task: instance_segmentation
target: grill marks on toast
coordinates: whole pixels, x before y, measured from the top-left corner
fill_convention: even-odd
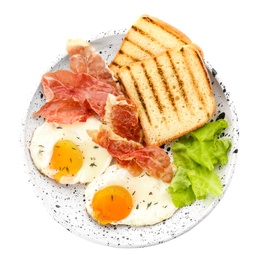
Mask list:
[[[166,92],[166,94],[169,100],[170,101],[174,111],[178,116],[178,111],[176,105],[175,98],[171,90],[169,83],[168,83],[166,75],[164,74],[164,70],[162,69],[160,64],[159,63],[156,56],[155,58],[154,56],[154,60],[156,64],[157,68],[158,75],[160,76],[162,84]],[[172,64],[171,60],[170,55],[168,55],[169,56],[169,60]],[[164,107],[164,105],[159,105],[162,107]],[[173,68],[174,70],[174,67]],[[179,116],[178,117],[179,119]]]
[[[171,56],[170,52],[166,51],[165,54],[166,58],[165,63],[167,60],[169,64],[164,65],[170,70],[167,76],[166,69],[163,68],[163,64],[160,63],[159,56],[155,56],[152,60],[154,64],[155,69],[153,75],[149,70],[146,65],[144,61],[140,62],[139,66],[141,66],[144,75],[139,76],[145,78],[147,83],[147,87],[150,92],[143,90],[143,87],[138,82],[135,77],[135,73],[133,73],[130,66],[127,66],[132,78],[136,93],[141,103],[149,124],[153,121],[150,117],[151,113],[149,108],[150,102],[145,102],[149,96],[154,100],[153,103],[155,103],[158,109],[157,113],[162,114],[169,114],[168,110],[173,110],[176,115],[178,121],[181,121],[180,115],[181,111],[178,106],[179,99],[183,99],[182,103],[184,104],[189,111],[191,115],[195,115],[193,109],[189,101],[188,93],[186,92],[186,88],[182,79],[182,76],[177,68]],[[163,117],[162,120],[165,121],[165,125],[168,126],[171,118]],[[169,74],[174,75],[171,83],[169,76]],[[154,83],[154,79],[158,79],[158,84]],[[160,57],[163,57],[163,53],[162,55]]]
[[[142,39],[139,37],[143,37],[148,39],[147,40],[157,45],[159,45],[159,47],[164,49],[165,48],[163,44],[162,43],[158,41],[145,31],[134,25],[132,25],[130,29],[130,33],[128,34],[124,40],[124,44],[125,44],[130,47],[121,49],[118,51],[118,55],[125,56],[122,58],[127,58],[131,60],[131,62],[135,62],[140,60],[140,59],[133,55],[137,53],[136,52],[132,53],[128,50],[133,48],[138,49],[140,53],[145,53],[145,55],[149,57],[154,55],[154,52],[153,52],[137,41],[137,39]],[[112,64],[119,67],[120,68],[124,64],[119,64],[117,59],[117,61],[113,60]],[[137,35],[138,33],[137,37],[134,37],[132,33],[135,32]]]
[[[197,96],[197,98],[202,105],[202,109],[207,107],[207,104],[206,106],[205,101],[202,94],[199,90],[199,86],[196,80],[193,70],[190,65],[188,61],[184,52],[184,51],[183,47],[181,50],[181,54],[182,54],[184,60],[185,66],[187,69],[189,73],[190,78],[192,82],[191,86],[192,85],[194,89],[193,93]],[[198,60],[202,61],[201,60],[198,55]],[[192,109],[191,108],[191,113],[194,114]]]
[[[166,51],[169,57],[169,59],[172,65],[172,68],[176,77],[177,81],[178,88],[178,92],[176,96],[177,101],[178,100],[183,99],[183,108],[187,107],[186,108],[193,117],[195,115],[193,110],[192,105],[190,102],[189,93],[188,93],[186,83],[184,83],[183,76],[183,71],[181,74],[178,69],[179,64],[180,63],[176,61],[176,65],[174,61],[175,60],[174,56],[172,59],[171,54],[171,52]],[[186,62],[186,55],[181,55],[183,56],[183,60],[185,64],[185,71],[186,69],[190,71],[190,73],[194,73],[192,69],[188,69],[188,62]],[[188,74],[188,76],[192,76],[190,75]],[[181,111],[182,110],[178,111],[181,112]]]
[[[216,109],[216,103],[212,91],[210,79],[199,50],[192,44],[185,44],[185,45],[173,48],[165,49],[160,53],[136,62],[132,62],[123,66],[117,71],[116,75],[121,87],[130,99],[134,101],[138,108],[139,116],[142,128],[144,132],[144,137],[146,145],[161,145],[190,132],[204,125],[214,113]]]
[[[153,94],[152,97],[157,105],[159,112],[163,112],[163,108],[162,106],[159,98],[155,88],[157,86],[155,86],[149,73],[148,73],[144,63],[142,61],[141,65],[143,69],[143,71],[147,80],[148,85],[151,90],[152,94]]]
[[[165,73],[163,69],[160,67],[162,67],[157,60],[157,58],[155,58],[156,64],[158,68],[158,73],[161,77],[161,79],[167,95],[169,99],[174,110],[178,117],[178,120],[180,120],[178,112],[178,109],[176,104],[176,100],[173,92],[169,82],[168,81],[168,77]],[[166,53],[168,61],[173,72],[173,76],[174,74],[176,78],[179,83],[183,85],[183,82],[182,82],[178,73],[172,61],[172,59],[170,53],[167,51]],[[181,90],[183,89],[181,88],[180,88]]]
[[[129,43],[140,50],[141,51],[148,54],[148,55],[152,55],[152,52],[151,52],[145,48],[141,45],[136,42],[131,38],[127,37],[126,40]],[[132,55],[127,53],[127,52],[122,51],[123,52],[120,52],[121,50],[119,52],[119,54],[125,55],[125,56],[130,58],[134,61],[138,61],[141,60]],[[139,32],[139,33],[147,37],[150,37],[150,35],[148,35],[146,36],[146,34],[142,32],[144,31],[138,29],[137,27],[133,26],[132,25],[132,29],[137,32]]]
[[[165,49],[165,46],[155,38],[153,37],[145,31],[134,25],[130,28],[134,31],[139,34],[140,34],[141,37],[145,37],[151,42],[154,44],[158,45],[162,48]],[[154,54],[155,53],[151,51],[144,46],[140,44],[133,41],[132,40],[132,39],[128,37],[127,40],[131,42],[143,51],[151,55],[152,57]],[[155,24],[151,19],[152,22],[151,23],[157,26],[159,25]]]
[[[121,61],[128,59],[132,62],[135,62],[141,60],[141,57],[136,57],[136,53],[129,52],[132,48],[137,49],[140,53],[144,53],[146,58],[156,55],[155,50],[160,50],[164,51],[169,46],[167,46],[149,33],[144,30],[145,29],[140,28],[140,24],[137,25],[132,25],[128,33],[123,41],[123,47],[118,52],[119,57]],[[170,33],[167,27],[155,21],[149,17],[147,16],[141,18],[148,23],[148,27],[153,26],[161,30],[166,33]],[[187,43],[172,31],[172,37],[175,37],[179,41],[181,45]],[[119,64],[118,60],[113,60],[111,64],[119,68],[123,66],[123,64]],[[151,46],[154,46],[154,50],[150,49],[149,44],[145,44],[140,40],[144,38],[148,42],[149,42]]]
[[[182,54],[185,66],[188,70],[188,74],[192,83],[191,85],[193,88],[193,93],[196,97],[197,101],[200,105],[199,109],[207,116],[210,117],[212,113],[208,111],[208,107],[207,103],[209,96],[204,96],[207,91],[206,89],[202,90],[198,80],[198,75],[195,74],[195,71],[193,67],[193,63],[191,63],[187,57],[191,57],[185,53],[187,50],[183,48],[181,48],[180,53]],[[205,67],[202,59],[197,52],[194,52],[194,60],[196,60],[200,65],[200,67],[204,70],[200,72],[204,75],[203,76],[202,78],[207,82],[204,82],[210,86],[210,81]],[[211,95],[211,89],[208,89],[208,90]]]
[[[146,116],[149,123],[151,124],[151,120],[150,116],[148,112],[147,106],[145,100],[145,98],[142,93],[140,89],[136,79],[134,75],[131,70],[130,66],[126,66],[127,70],[128,70],[134,87],[136,92],[137,98],[140,102]],[[123,84],[121,79],[120,77],[119,81],[124,91],[127,92],[127,88],[126,90],[125,84]]]
[[[143,61],[136,64],[142,68],[139,69],[140,73],[139,77],[145,79],[147,92],[145,89],[145,84],[143,87],[136,78],[136,72],[133,71],[130,66],[126,66],[126,68],[129,72],[132,81],[131,85],[133,85],[136,93],[137,98],[140,102],[144,113],[145,114],[149,124],[152,125],[153,120],[152,115],[154,118],[154,114],[150,114],[151,108],[149,107],[152,102],[148,102],[147,99],[150,98],[154,101],[153,102],[157,107],[158,111],[154,112],[161,114],[168,114],[170,109],[174,111],[178,120],[180,121],[180,110],[177,103],[180,98],[184,100],[183,102],[189,110],[192,116],[194,115],[193,110],[189,101],[188,95],[184,86],[184,83],[180,74],[171,56],[170,52],[166,51],[165,54],[166,57],[165,62],[168,61],[169,64],[163,64],[159,61],[159,56],[155,56],[150,62],[155,63],[149,67],[154,66],[154,73],[151,73],[148,65],[147,64],[148,61],[145,62]],[[171,118],[165,117],[161,119],[166,122],[161,122],[168,126]],[[124,88],[125,87],[120,78],[120,82],[125,92],[129,92],[129,90]],[[166,72],[166,68],[163,68],[164,65],[170,70],[167,76]],[[170,81],[169,76],[170,74],[174,76],[172,82]],[[157,84],[155,83],[157,78]],[[163,57],[163,53],[162,55],[160,57]],[[138,71],[138,68],[135,70]]]
[[[142,19],[150,24],[152,24],[160,28],[164,31],[168,33],[170,32],[170,27],[168,26],[167,28],[166,24],[162,23],[156,23],[154,20],[147,16],[143,16],[145,17],[142,17]],[[173,28],[172,28],[172,36],[176,38],[178,42],[179,41],[180,41],[182,45],[188,43],[188,38],[185,39],[187,40],[183,40],[181,36],[175,33],[175,29]],[[179,33],[181,33],[180,31]],[[166,49],[166,46],[165,47]]]

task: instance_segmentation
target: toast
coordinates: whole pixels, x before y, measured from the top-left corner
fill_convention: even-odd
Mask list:
[[[154,17],[146,15],[142,15],[136,20],[128,31],[123,40],[118,52],[112,61],[109,65],[109,67],[115,75],[119,69],[123,66],[128,65],[129,63],[146,59],[156,55],[170,48],[178,47],[182,46],[186,44],[192,44],[192,41],[183,33],[174,27]]]
[[[128,97],[134,101],[138,108],[140,121],[145,137],[145,141],[147,145],[155,145],[160,146],[192,131],[204,125],[215,112],[216,108],[215,99],[212,92],[211,84],[207,70],[199,51],[192,45],[185,45],[181,47],[169,49],[160,54],[143,61],[135,62],[123,67],[118,70],[117,75],[121,89]]]

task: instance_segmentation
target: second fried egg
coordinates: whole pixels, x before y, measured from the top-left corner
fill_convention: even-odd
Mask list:
[[[87,185],[85,192],[86,205],[86,209],[89,215],[101,225],[112,224],[114,225],[121,224],[132,226],[136,226],[153,225],[171,217],[177,209],[173,204],[170,196],[167,190],[169,184],[165,183],[159,179],[149,176],[145,173],[143,173],[139,176],[133,177],[126,169],[120,168],[116,165],[112,165],[103,174]]]
[[[46,122],[35,130],[31,141],[30,150],[31,157],[35,165],[41,173],[55,180],[60,183],[65,184],[87,183],[90,182],[98,176],[102,174],[109,165],[112,159],[111,155],[107,151],[107,150],[94,143],[88,135],[86,130],[91,129],[98,129],[101,123],[95,117],[89,117],[86,122],[76,122],[72,124],[59,124]]]

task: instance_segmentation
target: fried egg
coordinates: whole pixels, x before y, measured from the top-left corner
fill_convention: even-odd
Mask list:
[[[111,165],[103,174],[87,185],[85,192],[85,204],[86,210],[91,217],[101,225],[111,224],[116,225],[122,224],[132,226],[138,226],[153,225],[171,217],[177,209],[173,204],[170,195],[167,190],[169,184],[143,173],[140,176],[134,177],[124,168],[120,168],[116,165]]]
[[[103,148],[93,142],[87,133],[87,129],[98,129],[101,123],[100,121],[93,117],[89,117],[86,122],[76,122],[72,124],[60,124],[44,122],[43,124],[36,129],[32,137],[30,148],[31,157],[35,165],[40,172],[50,178],[55,180],[60,183],[65,184],[88,183],[103,173],[110,164],[112,159],[111,155]]]

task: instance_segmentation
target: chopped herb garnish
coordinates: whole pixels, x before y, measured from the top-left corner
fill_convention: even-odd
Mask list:
[[[115,200],[114,199],[113,195],[111,195],[111,201]]]
[[[136,207],[136,209],[139,209],[139,204],[137,204]]]
[[[147,209],[151,206],[152,202],[151,202],[147,204]]]
[[[62,129],[62,127],[60,126],[55,127],[58,129]]]
[[[72,158],[70,158],[70,162],[72,163]]]
[[[137,192],[135,191],[131,194],[133,195]]]
[[[97,166],[94,162],[89,165],[92,167],[97,167]]]
[[[94,149],[98,149],[100,147],[95,145],[94,148]]]

